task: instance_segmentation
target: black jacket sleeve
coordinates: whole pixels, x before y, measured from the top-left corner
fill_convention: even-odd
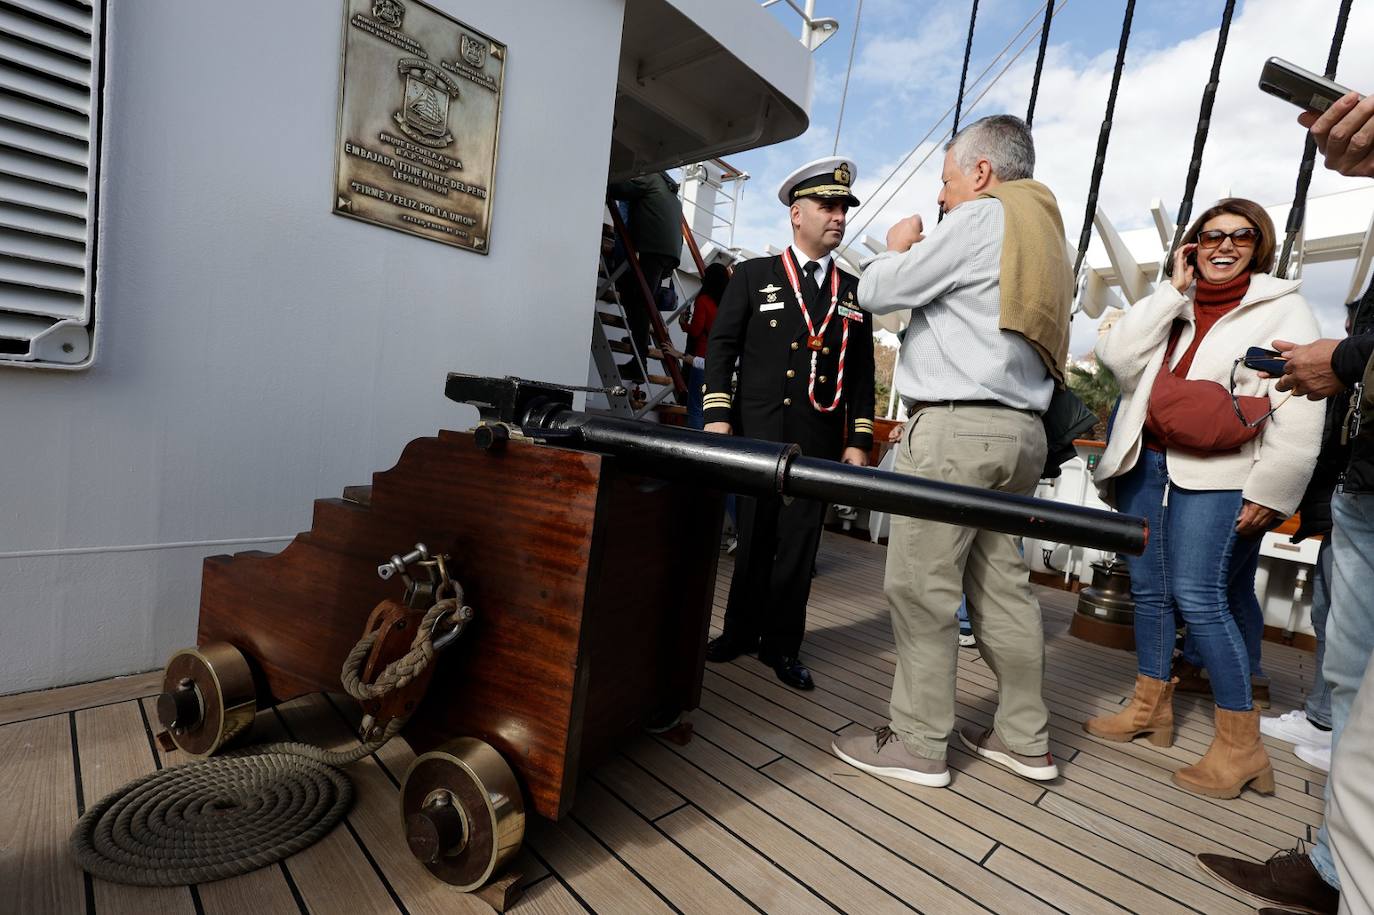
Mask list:
[[[872,316],[865,314],[863,323],[851,324],[845,383],[848,416],[847,445],[869,451],[873,444],[873,423],[875,408],[875,376]]]
[[[1368,333],[1349,337],[1336,346],[1331,358],[1331,368],[1347,388],[1361,381],[1367,366],[1374,352],[1374,333]]]
[[[722,296],[708,342],[705,373],[704,408],[704,423],[727,422],[731,420],[732,395],[731,382],[736,363],[744,348],[749,318],[749,281],[745,264],[738,265]]]

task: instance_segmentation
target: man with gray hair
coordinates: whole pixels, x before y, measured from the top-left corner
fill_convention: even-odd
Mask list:
[[[1024,495],[1034,492],[1047,456],[1042,417],[1062,376],[1067,354],[1072,278],[1058,206],[1048,188],[1032,180],[1035,153],[1029,128],[1018,118],[1001,114],[971,123],[947,145],[938,203],[946,217],[926,239],[919,214],[899,221],[887,234],[888,250],[866,263],[858,297],[873,314],[910,310],[910,323],[900,353],[894,382],[910,416],[898,445],[895,471],[925,478]],[[837,739],[832,746],[839,757],[866,772],[934,787],[948,785],[947,742],[954,725],[958,626],[955,610],[966,593],[975,639],[998,680],[999,702],[992,729],[962,728],[960,738],[970,751],[1032,780],[1051,780],[1059,774],[1048,745],[1048,713],[1042,698],[1044,650],[1040,608],[1029,587],[1029,572],[1014,537],[1000,533],[893,516],[884,587],[891,606],[897,664],[890,706],[891,723],[872,735]]]

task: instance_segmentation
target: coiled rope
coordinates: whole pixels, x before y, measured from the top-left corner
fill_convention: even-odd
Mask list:
[[[408,718],[394,718],[381,733],[350,750],[330,751],[299,741],[276,742],[157,772],[133,781],[102,799],[80,818],[70,840],[78,865],[94,876],[112,882],[145,886],[170,886],[203,883],[243,874],[270,865],[313,844],[333,829],[351,808],[355,789],[340,768],[369,756],[401,730]],[[345,661],[340,677],[348,694],[358,700],[376,699],[409,683],[434,661],[433,628],[450,613],[461,629],[471,617],[471,610],[462,604],[462,588],[454,582],[455,596],[438,601],[423,617],[407,655],[388,665],[372,684],[362,683],[360,670],[377,636],[372,632],[360,639]]]

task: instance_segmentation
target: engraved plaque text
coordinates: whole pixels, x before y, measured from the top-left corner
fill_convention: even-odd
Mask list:
[[[346,0],[335,176],[334,212],[485,254],[489,249],[492,197],[506,53],[506,46],[417,0]]]

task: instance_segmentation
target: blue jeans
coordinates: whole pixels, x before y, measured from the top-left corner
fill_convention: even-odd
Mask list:
[[[961,601],[957,613],[957,617],[959,621],[960,634],[968,634],[972,632],[971,624],[969,618],[967,606],[967,597],[965,596]]]
[[[1145,449],[1135,467],[1117,482],[1117,498],[1120,511],[1148,519],[1150,535],[1144,555],[1126,558],[1131,577],[1138,670],[1144,676],[1162,680],[1169,679],[1176,629],[1173,608],[1177,605],[1210,675],[1216,706],[1231,711],[1251,710],[1250,666],[1246,645],[1229,603],[1231,562],[1239,541],[1234,528],[1242,506],[1240,490],[1200,491],[1182,489],[1169,484],[1165,454]]]
[[[1328,533],[1321,545],[1312,578],[1311,622],[1316,641],[1315,673],[1305,706],[1305,713],[1309,721],[1327,728],[1331,728],[1331,692],[1322,671],[1325,651],[1325,633],[1330,604],[1330,583],[1332,576],[1332,536]]]
[[[1264,615],[1255,591],[1255,582],[1262,536],[1251,538],[1237,538],[1233,547],[1228,572],[1228,603],[1246,647],[1252,678],[1266,676],[1262,667],[1262,647],[1264,628]],[[1206,667],[1190,628],[1184,642],[1183,657],[1196,667]]]
[[[1334,756],[1365,670],[1374,652],[1374,538],[1374,494],[1348,494],[1337,491],[1332,501],[1333,530],[1331,534],[1332,550],[1331,606],[1326,628],[1327,636],[1322,672],[1331,692],[1332,751]],[[1328,826],[1324,822],[1309,857],[1327,884],[1339,888],[1339,879],[1332,859]],[[1329,807],[1331,779],[1327,779],[1327,801]]]

